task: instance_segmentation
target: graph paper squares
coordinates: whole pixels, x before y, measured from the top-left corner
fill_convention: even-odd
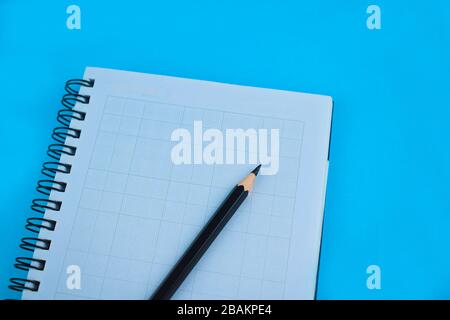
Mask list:
[[[282,298],[288,258],[303,128],[303,123],[284,119],[276,119],[183,106],[178,106],[118,97],[109,97],[103,114],[79,204],[77,215],[64,265],[78,264],[82,270],[82,290],[69,290],[65,284],[67,276],[64,269],[61,273],[58,292],[54,297],[63,298],[73,297],[114,299],[126,297],[139,299],[150,295],[233,186],[252,165],[174,165],[169,158],[173,144],[170,140],[171,132],[177,128],[191,128],[195,120],[202,120],[205,128],[280,128],[280,167],[279,174],[258,179],[255,190],[231,220],[180,288],[175,297],[191,299],[214,298]]]

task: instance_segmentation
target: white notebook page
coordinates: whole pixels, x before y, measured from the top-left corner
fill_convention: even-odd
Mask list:
[[[52,194],[50,198],[62,200],[61,212],[45,214],[58,222],[54,232],[42,230],[39,237],[53,240],[49,251],[36,250],[34,257],[47,260],[45,271],[30,270],[28,278],[41,281],[39,292],[24,292],[23,299],[147,299],[187,247],[233,186],[256,166],[252,164],[173,164],[171,151],[176,142],[171,141],[171,133],[179,127],[193,131],[194,121],[202,121],[204,129],[255,128],[279,129],[279,168],[276,174],[258,176],[254,190],[215,241],[176,293],[173,299],[314,299],[322,228],[332,106],[330,97],[209,82],[88,67],[83,78],[96,80],[93,88],[82,88],[80,92],[92,96],[88,105],[79,104],[76,108],[87,113],[85,121],[73,121],[72,126],[82,129],[81,139],[69,139],[68,144],[77,146],[76,157],[63,156],[61,161],[71,163],[73,167],[70,175],[58,175],[57,179],[68,182],[66,192]],[[81,289],[67,287],[68,266],[77,266],[81,272]]]

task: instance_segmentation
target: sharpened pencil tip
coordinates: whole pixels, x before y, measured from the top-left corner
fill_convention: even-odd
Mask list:
[[[257,176],[259,171],[261,167],[261,164],[257,166],[251,173],[255,174],[255,176]]]

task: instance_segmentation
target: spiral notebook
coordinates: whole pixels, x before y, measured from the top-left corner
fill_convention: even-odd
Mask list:
[[[10,288],[22,292],[22,299],[147,299],[155,289],[232,187],[260,161],[262,167],[255,188],[176,293],[173,299],[313,299],[315,294],[321,238],[328,163],[332,108],[332,98],[324,96],[97,68],[87,68],[83,79],[67,81],[61,109],[56,116],[60,125],[53,130],[53,142],[48,149],[49,160],[43,164],[43,178],[38,183],[39,197],[32,202],[33,213],[26,223],[27,234],[20,240],[24,255],[16,259],[16,267],[28,272],[23,278],[12,278]]]

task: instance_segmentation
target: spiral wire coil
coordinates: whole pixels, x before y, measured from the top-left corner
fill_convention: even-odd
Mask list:
[[[95,80],[91,79],[87,80],[81,79],[73,79],[66,82],[65,89],[66,92],[61,100],[62,106],[57,115],[57,120],[60,125],[54,128],[52,135],[53,142],[48,146],[47,155],[52,159],[43,163],[41,172],[46,177],[38,181],[36,189],[43,197],[36,198],[32,201],[31,208],[35,216],[30,217],[26,221],[25,227],[33,235],[21,238],[20,248],[27,251],[32,252],[36,250],[49,250],[51,245],[51,240],[39,238],[40,229],[44,229],[50,231],[54,231],[58,221],[44,217],[46,210],[56,212],[60,211],[62,205],[61,201],[49,199],[51,192],[65,192],[68,183],[55,180],[57,174],[70,174],[72,166],[68,163],[63,163],[59,160],[63,154],[70,156],[75,156],[77,148],[66,143],[66,138],[80,139],[81,131],[82,130],[70,127],[73,120],[82,121],[85,119],[87,113],[74,109],[76,103],[89,104],[90,96],[79,94],[79,88],[84,87],[93,88]],[[10,278],[9,289],[21,292],[25,290],[34,291],[39,291],[40,281],[26,278]],[[15,260],[15,268],[26,271],[33,269],[43,271],[46,264],[46,260],[27,257],[17,257]]]

